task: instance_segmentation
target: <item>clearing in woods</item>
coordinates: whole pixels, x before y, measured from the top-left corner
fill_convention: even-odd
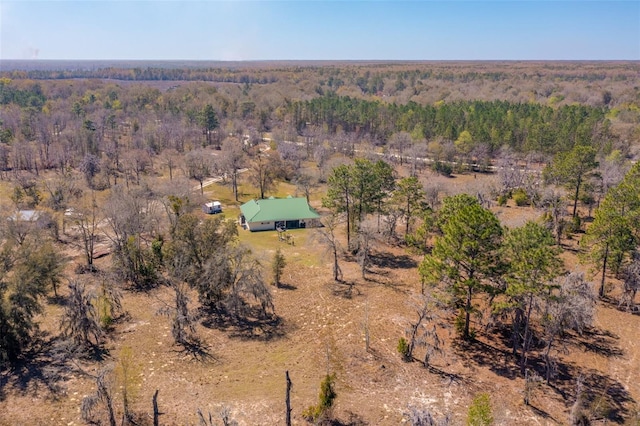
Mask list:
[[[461,344],[452,328],[453,318],[442,318],[440,334],[444,341],[444,354],[434,357],[430,369],[423,368],[420,362],[403,362],[396,349],[398,340],[415,316],[410,300],[421,288],[417,267],[422,257],[408,254],[404,248],[377,243],[373,252],[373,263],[366,279],[362,279],[356,261],[340,260],[346,281],[337,283],[331,281],[330,260],[313,237],[314,229],[291,230],[295,245],[279,241],[276,232],[251,233],[239,229],[240,240],[250,245],[268,271],[276,249],[280,247],[287,263],[280,288],[271,287],[279,322],[218,329],[199,324],[197,330],[207,349],[196,358],[173,345],[169,319],[157,313],[172,301],[172,292],[163,286],[146,292],[124,292],[123,302],[128,317],[117,323],[106,346],[105,362],[115,362],[124,346],[132,349],[138,378],[132,404],[141,424],[151,424],[152,394],[159,389],[160,425],[198,425],[198,411],[213,413],[215,419],[224,406],[229,408],[233,418],[243,425],[285,424],[285,373],[288,369],[294,387],[291,396],[293,424],[306,424],[300,413],[316,402],[320,383],[326,373],[337,373],[335,415],[344,424],[395,425],[405,422],[405,413],[412,407],[426,409],[439,416],[450,413],[454,424],[464,424],[469,403],[478,392],[489,392],[496,424],[566,424],[574,396],[576,376],[583,375],[595,393],[600,393],[603,410],[614,410],[621,422],[633,416],[640,393],[637,331],[640,327],[640,316],[621,312],[608,305],[598,305],[596,326],[587,334],[569,339],[568,351],[560,356],[560,376],[552,386],[542,384],[535,389],[529,407],[523,404],[524,383],[508,347],[494,334],[488,334],[477,321],[478,340],[471,344]],[[78,372],[65,375],[59,392],[51,391],[47,367],[37,360],[32,366],[0,375],[0,425],[41,424],[62,425],[83,424],[79,411],[82,398],[95,390],[94,381]],[[540,214],[533,209],[510,207],[494,208],[502,222],[514,227]],[[49,305],[43,332],[56,333],[62,309],[59,305]],[[213,184],[206,189],[217,199],[229,199],[228,188]],[[448,180],[447,192],[457,192],[453,186],[471,182],[472,175]],[[98,372],[98,363],[84,362],[77,365],[90,374]],[[568,270],[576,266],[576,255],[569,251],[564,256]],[[228,206],[223,214],[235,218],[237,207]],[[365,350],[365,328],[369,330],[370,348]],[[98,267],[108,264],[110,255],[98,260]],[[419,347],[414,355],[419,359],[424,355]],[[198,296],[191,294],[192,305]]]

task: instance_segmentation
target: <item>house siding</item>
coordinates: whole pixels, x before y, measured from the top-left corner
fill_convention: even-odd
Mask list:
[[[247,226],[250,231],[257,231],[274,230],[275,228],[275,222],[271,221],[272,222],[247,222]]]
[[[249,231],[256,231],[275,230],[276,226],[288,229],[303,227],[300,222],[304,223],[304,227],[310,227],[317,226],[320,217],[317,212],[311,208],[305,198],[271,199],[251,200],[244,204],[240,207],[241,211],[240,221]]]

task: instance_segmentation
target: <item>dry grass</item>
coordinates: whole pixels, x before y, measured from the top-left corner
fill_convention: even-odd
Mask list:
[[[337,373],[337,397],[334,415],[343,421],[358,418],[369,425],[395,425],[403,423],[403,414],[410,406],[426,408],[437,414],[452,413],[455,425],[464,423],[467,408],[476,392],[489,392],[497,425],[566,424],[573,399],[574,378],[581,373],[593,379],[592,388],[610,397],[621,417],[629,417],[635,401],[640,401],[640,364],[636,334],[640,326],[640,316],[624,313],[604,304],[598,307],[596,327],[587,335],[570,338],[566,353],[559,354],[564,374],[553,386],[540,385],[532,400],[535,408],[524,406],[521,394],[524,382],[506,344],[495,334],[486,334],[478,323],[478,343],[461,345],[451,327],[441,329],[446,353],[434,359],[432,369],[424,369],[419,362],[404,363],[396,351],[397,342],[414,315],[409,304],[410,297],[421,289],[416,268],[421,258],[405,254],[405,250],[378,242],[375,247],[376,263],[364,281],[355,262],[341,261],[346,280],[340,284],[330,280],[330,265],[312,236],[314,229],[293,230],[295,246],[278,241],[276,232],[252,233],[239,229],[240,241],[251,246],[265,267],[265,276],[270,279],[269,264],[278,246],[287,260],[282,288],[272,287],[279,327],[214,329],[199,325],[197,331],[206,346],[207,357],[196,359],[172,344],[169,319],[156,313],[163,306],[172,302],[172,293],[164,287],[144,293],[125,292],[124,307],[130,316],[117,324],[107,344],[106,363],[114,363],[122,347],[130,346],[140,370],[140,387],[132,408],[139,413],[151,413],[151,394],[159,388],[160,425],[195,425],[197,409],[215,414],[226,405],[241,425],[265,425],[284,424],[284,373],[288,370],[294,385],[292,399],[294,424],[305,424],[300,412],[316,401],[320,381],[327,372]],[[62,383],[63,391],[55,394],[46,389],[36,366],[27,371],[0,374],[0,425],[50,424],[55,425],[83,424],[78,410],[83,397],[93,391],[93,380],[80,374],[69,375]],[[237,216],[228,186],[211,185],[206,196],[222,200],[227,217]],[[508,207],[499,210],[502,221],[514,223],[537,214],[531,209]],[[43,329],[55,334],[61,313],[60,306],[50,305],[43,320]],[[366,310],[372,345],[367,353],[363,334]],[[569,269],[577,263],[575,255],[568,250],[563,256]],[[95,374],[100,365],[88,362],[81,365],[86,372]],[[474,179],[470,176],[462,176],[455,183]],[[286,194],[291,188],[283,187],[278,193]],[[151,423],[145,414],[140,424]],[[452,318],[446,318],[443,324],[452,324]],[[422,357],[422,349],[416,350],[416,357]],[[105,265],[108,257],[99,260]]]

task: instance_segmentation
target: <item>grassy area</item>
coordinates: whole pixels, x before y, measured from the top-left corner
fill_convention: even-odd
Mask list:
[[[264,262],[271,262],[275,252],[279,247],[289,265],[295,264],[303,266],[320,266],[322,260],[317,247],[312,244],[314,229],[297,229],[285,231],[291,235],[293,244],[289,244],[284,241],[279,241],[277,231],[267,231],[253,232],[241,229],[239,231],[239,240],[243,243],[249,245],[257,256]]]
[[[3,205],[5,205],[11,202],[11,197],[13,193],[13,187],[15,186],[8,181],[0,180],[0,201],[1,199]]]
[[[219,183],[214,183],[206,187],[204,191],[206,197],[220,201],[225,205],[231,206],[234,205],[239,205],[251,199],[256,199],[260,197],[259,189],[253,184],[248,181],[246,174],[240,176],[238,188],[239,202],[235,201],[232,190],[231,185],[226,185]],[[272,196],[278,198],[283,198],[288,196],[299,197],[305,196],[297,188],[295,184],[288,182],[277,182],[275,187],[267,192],[264,196],[268,197]],[[325,188],[316,188],[311,194],[311,204],[320,203],[325,192]]]
[[[277,231],[252,232],[239,228],[239,241],[250,246],[256,255],[265,263],[270,262],[277,248],[281,249],[287,260],[288,264],[297,264],[307,266],[319,266],[322,262],[317,249],[311,240],[314,229],[296,229],[287,231],[292,237],[293,245],[287,243],[278,239]],[[239,202],[235,201],[230,185],[215,183],[205,188],[205,198],[221,201],[223,208],[223,216],[228,219],[236,220],[240,213],[240,204],[256,197],[260,194],[249,194],[252,189],[247,183],[240,185],[239,192]],[[295,194],[295,186],[288,183],[280,183],[274,191],[269,194],[279,197],[284,197]]]

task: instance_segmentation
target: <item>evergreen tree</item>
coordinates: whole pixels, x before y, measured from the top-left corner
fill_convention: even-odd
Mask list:
[[[561,271],[562,262],[558,257],[560,251],[555,245],[555,241],[549,230],[534,222],[528,222],[522,227],[514,229],[507,233],[504,243],[503,260],[508,266],[505,278],[507,285],[505,293],[506,301],[496,304],[498,308],[509,310],[513,312],[513,352],[520,350],[521,371],[525,373],[527,354],[531,340],[531,319],[538,297],[548,297],[553,286],[552,281]]]
[[[589,146],[576,145],[571,151],[557,154],[552,162],[544,169],[544,178],[546,182],[563,185],[572,193],[573,208],[572,214],[575,218],[577,214],[577,203],[579,199],[581,189],[592,171],[596,168],[598,164],[595,159],[596,151],[593,147]]]
[[[401,209],[404,221],[405,221],[405,239],[408,237],[413,219],[423,211],[425,207],[425,192],[422,186],[416,177],[408,177],[402,179],[398,182],[397,187],[393,194],[392,203],[396,205]]]
[[[347,246],[350,246],[352,222],[353,222],[353,201],[355,189],[351,176],[350,167],[347,165],[339,165],[333,169],[327,181],[328,187],[326,196],[322,200],[323,207],[331,209],[336,214],[345,213],[346,217]]]
[[[206,104],[204,108],[201,111],[198,116],[198,123],[201,127],[204,134],[206,138],[207,145],[211,145],[212,141],[212,137],[214,130],[219,127],[219,122],[216,113],[214,109],[211,104]]]
[[[278,248],[275,253],[272,263],[272,269],[274,280],[274,286],[279,287],[281,283],[281,279],[284,268],[286,265],[286,261],[282,251]]]
[[[489,279],[495,274],[502,234],[502,229],[498,220],[492,212],[480,206],[477,200],[465,195],[458,195],[445,200],[445,206],[460,205],[456,211],[447,211],[445,216],[441,218],[440,228],[442,233],[437,239],[431,254],[426,255],[420,266],[420,273],[424,281],[433,284],[444,281],[452,297],[452,304],[460,309],[460,328],[465,339],[471,339],[470,325],[471,315],[477,310],[474,301],[479,294],[492,292],[493,288]]]
[[[593,223],[589,226],[583,239],[580,244],[587,249],[582,258],[596,264],[596,270],[602,270],[599,291],[599,297],[605,296],[605,279],[608,268],[612,267],[617,273],[625,258],[636,248],[640,235],[640,194],[637,190],[640,186],[640,163],[636,163],[625,176],[622,182],[608,191],[602,203],[596,211]]]

